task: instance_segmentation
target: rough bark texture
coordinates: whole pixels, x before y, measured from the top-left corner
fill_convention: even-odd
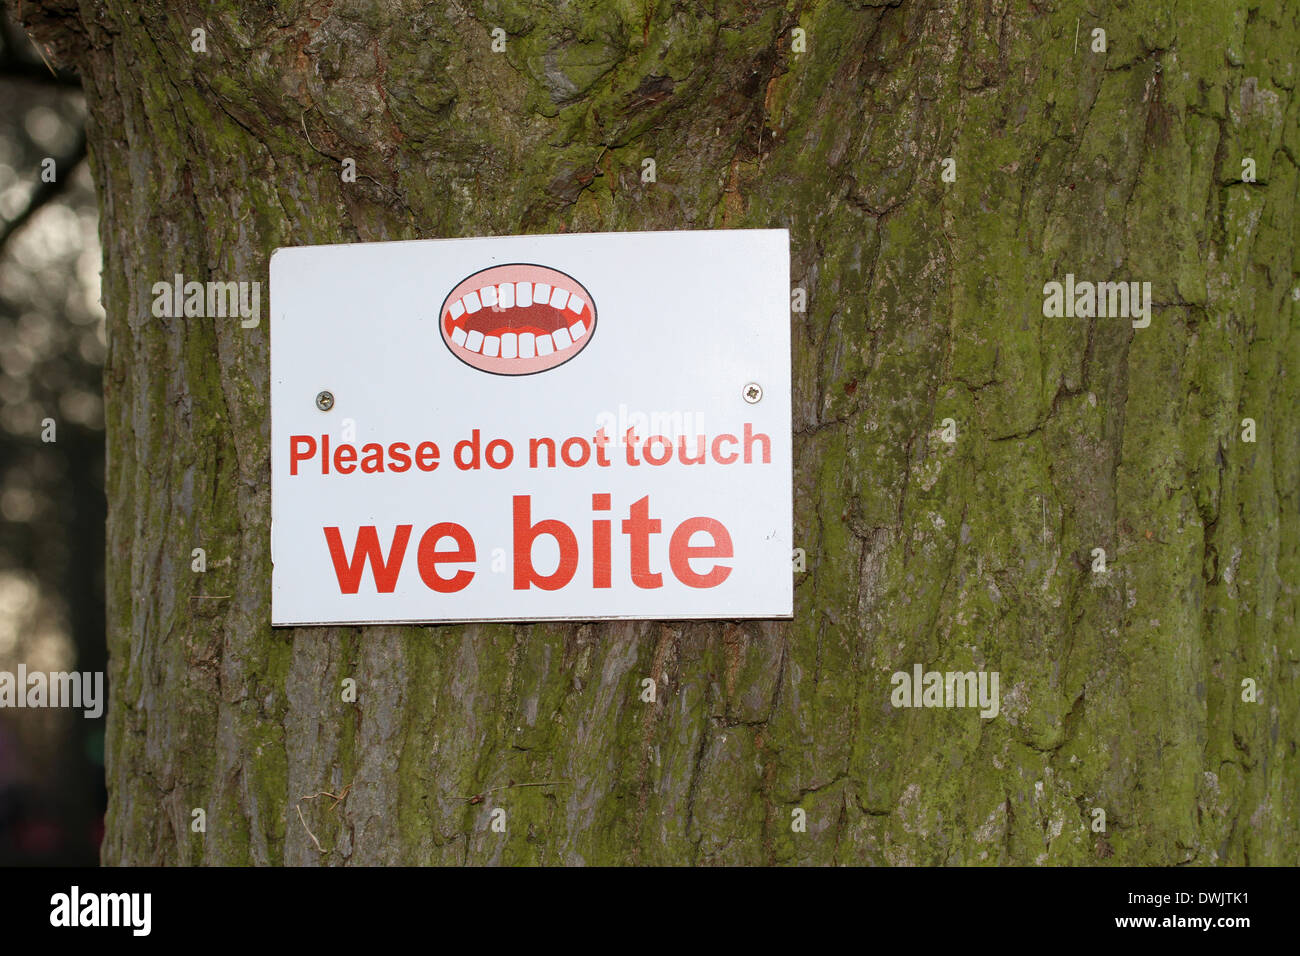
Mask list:
[[[107,863],[1296,863],[1300,855],[1300,633],[1296,618],[1300,505],[1300,221],[1297,217],[1300,12],[1284,0],[1249,2],[739,2],[424,3],[26,0],[19,16],[85,79],[106,252],[110,706]],[[808,551],[792,624],[657,623],[270,630],[268,332],[233,321],[153,318],[151,284],[172,277],[266,281],[269,252],[280,245],[466,235],[718,227],[789,227],[794,281],[809,297],[794,325],[796,543]],[[1042,285],[1070,271],[1081,278],[1152,280],[1156,311],[1146,330],[1121,319],[1044,319]],[[1003,713],[890,707],[890,674],[918,663],[938,670],[997,669]],[[658,704],[640,702],[640,679],[660,678]],[[207,549],[209,572],[190,572],[191,548]],[[505,835],[487,827],[494,807],[509,811]],[[341,182],[342,158],[356,158],[359,182]],[[1109,571],[1092,574],[1090,551],[1105,548]],[[641,183],[642,158],[657,160],[657,183]],[[191,832],[191,809],[206,808],[207,833]],[[343,678],[358,680],[359,701],[341,702]],[[793,27],[807,30],[807,53],[790,50]],[[1242,182],[1242,158],[1258,162],[1258,182]],[[791,832],[794,807],[807,810],[807,833]],[[957,442],[939,440],[942,419],[957,421]],[[1259,702],[1242,701],[1242,679],[1258,682]],[[506,30],[507,52],[491,52],[492,28]],[[957,181],[941,181],[942,158],[956,158]],[[207,54],[190,51],[196,27],[206,29]],[[1106,833],[1091,830],[1093,807],[1107,811]],[[1106,29],[1108,52],[1092,52],[1095,27]],[[1258,441],[1241,441],[1245,417],[1257,421]]]

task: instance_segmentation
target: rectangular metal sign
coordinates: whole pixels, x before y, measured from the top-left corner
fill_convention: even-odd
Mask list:
[[[530,236],[277,248],[270,264],[272,452],[273,625],[585,619],[676,619],[788,617],[792,614],[792,476],[788,233],[781,229]]]

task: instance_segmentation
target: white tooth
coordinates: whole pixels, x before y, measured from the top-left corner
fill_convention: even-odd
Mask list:
[[[553,338],[557,351],[561,351],[570,347],[573,343],[568,330],[561,329],[553,333]]]
[[[522,281],[515,284],[516,294],[516,305],[520,307],[530,306],[533,302],[532,289],[532,283],[527,281]]]
[[[452,342],[459,346],[464,346],[467,338],[467,335],[464,329],[458,327],[454,329],[451,335]]]
[[[520,333],[518,341],[518,356],[521,358],[533,358],[536,354],[536,338],[534,333]]]
[[[568,300],[567,307],[576,314],[581,314],[584,307],[584,300],[579,297],[575,294],[572,294]]]
[[[569,331],[575,341],[586,335],[586,329],[583,322],[579,320],[569,326]]]
[[[484,340],[483,345],[482,354],[489,357],[495,357],[499,354],[501,346],[501,339],[495,336],[487,336]]]
[[[533,302],[540,304],[545,304],[548,300],[551,294],[552,286],[547,283],[538,282],[534,284],[533,293]]]
[[[549,299],[549,305],[558,310],[564,308],[569,297],[569,292],[555,287]]]
[[[480,352],[482,346],[484,341],[484,336],[482,332],[475,330],[469,332],[465,346],[468,351],[476,353]]]
[[[458,318],[463,314],[465,310],[461,300],[458,299],[453,302],[449,308],[449,312],[452,319],[454,320]]]
[[[497,290],[495,286],[490,285],[481,289],[478,294],[481,298],[483,307],[494,307],[497,303]]]
[[[515,307],[515,285],[512,283],[502,283],[499,287],[498,305],[503,309]]]
[[[536,338],[536,349],[538,356],[546,356],[552,354],[555,350],[554,342],[551,336],[544,334]]]
[[[482,304],[477,292],[471,292],[463,298],[466,311],[471,314],[475,313],[482,308]]]
[[[518,344],[518,334],[511,332],[502,334],[501,341],[501,356],[504,358],[517,358],[519,353]]]

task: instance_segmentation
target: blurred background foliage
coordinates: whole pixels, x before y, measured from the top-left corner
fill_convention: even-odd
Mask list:
[[[104,443],[101,375],[106,342],[100,295],[101,256],[96,203],[85,155],[85,105],[77,76],[53,69],[13,22],[0,18],[0,671],[16,672],[21,662],[30,670],[105,671],[103,582],[104,560]],[[103,781],[103,717],[87,720],[79,709],[0,709],[0,864],[95,864],[106,798]],[[48,419],[54,422],[54,441],[43,440]],[[41,177],[53,159],[52,182]]]

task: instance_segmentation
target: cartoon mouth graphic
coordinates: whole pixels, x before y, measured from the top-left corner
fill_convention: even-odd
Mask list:
[[[440,333],[451,352],[463,362],[484,371],[504,375],[527,375],[553,368],[575,357],[591,340],[596,324],[595,305],[584,287],[569,275],[545,266],[529,264],[509,264],[487,268],[464,279],[452,290],[441,307]]]

